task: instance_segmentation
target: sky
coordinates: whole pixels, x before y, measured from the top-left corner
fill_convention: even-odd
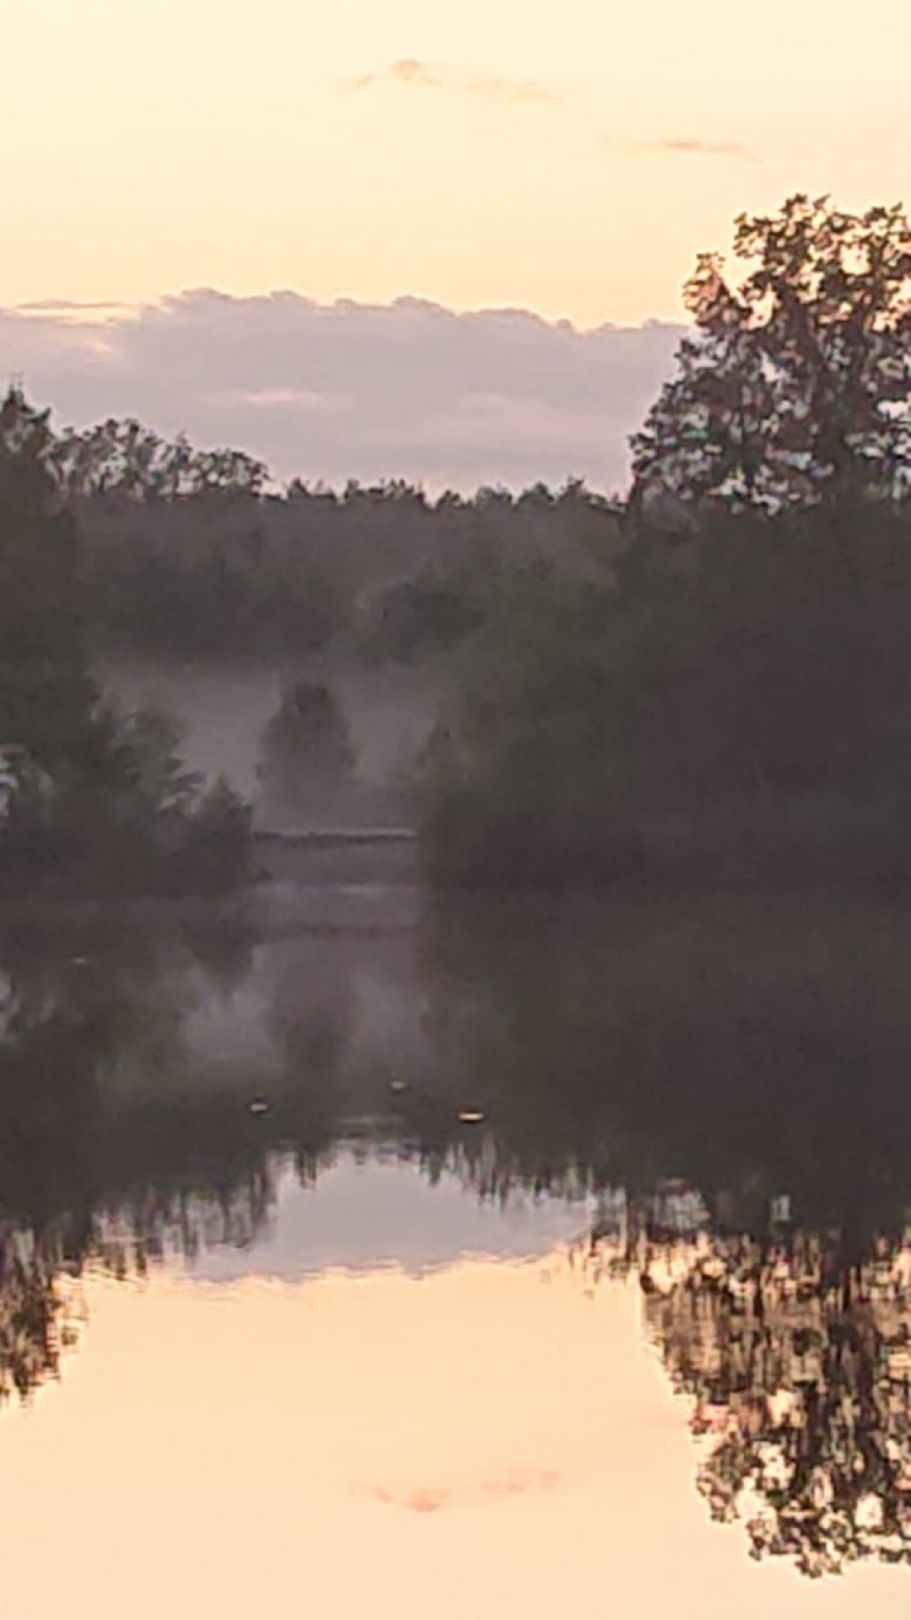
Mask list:
[[[580,333],[682,320],[680,288],[698,250],[725,246],[736,213],[771,209],[796,190],[832,193],[845,208],[901,199],[907,188],[911,111],[905,84],[911,17],[903,0],[882,0],[871,26],[841,27],[826,0],[770,0],[760,12],[721,0],[639,0],[635,6],[604,0],[465,0],[457,7],[430,7],[422,0],[334,0],[330,7],[294,0],[103,0],[47,0],[40,8],[12,7],[4,18],[4,96],[7,136],[0,153],[4,205],[0,236],[0,367],[32,373],[49,401],[62,394],[74,344],[73,319],[135,321],[137,306],[160,306],[185,317],[181,295],[206,289],[242,300],[230,337],[250,392],[291,387],[257,375],[246,300],[293,292],[319,306],[387,306],[401,298],[423,300],[449,313],[506,308],[572,324]],[[523,477],[515,440],[534,458],[543,422],[477,421],[477,408],[459,405],[458,418],[500,453],[509,480]],[[318,407],[285,400],[268,424],[259,407],[238,399],[226,426],[269,443],[285,465],[283,431],[293,417],[298,440]],[[157,411],[163,429],[209,387],[204,355],[191,388],[183,376],[163,403],[143,371],[130,380],[138,410]],[[603,465],[583,445],[579,470],[607,482],[639,405],[638,393],[618,429],[605,423]],[[351,442],[351,462],[407,470],[409,435],[406,421],[387,451]],[[34,363],[20,325],[37,318],[56,356],[49,372]],[[411,450],[414,475],[432,479],[434,455]],[[336,400],[330,439],[341,442],[347,424]],[[448,377],[429,335],[425,366]],[[505,357],[504,395],[523,397]],[[107,413],[95,393],[71,407]],[[453,453],[453,480],[476,475]],[[592,424],[604,405],[598,395],[584,405]],[[654,379],[645,339],[642,388]],[[298,390],[318,395],[303,365]],[[109,305],[80,313],[60,302]],[[198,411],[201,432],[218,428]]]

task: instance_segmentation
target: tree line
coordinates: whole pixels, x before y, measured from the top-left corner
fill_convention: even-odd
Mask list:
[[[584,572],[611,527],[614,505],[573,479],[554,492],[541,483],[518,495],[490,486],[467,498],[449,490],[433,500],[421,489],[397,478],[367,487],[352,479],[341,492],[295,479],[280,490],[265,464],[235,449],[198,449],[182,435],[170,440],[132,419],[110,419],[85,430],[52,430],[46,416],[41,461],[81,538],[81,610],[94,643],[102,648],[193,658],[305,656],[329,645],[349,658],[412,661],[456,646],[482,623],[489,576],[498,570],[545,565]],[[7,446],[17,441],[16,417],[32,410],[15,387],[7,397]]]
[[[427,865],[440,882],[509,884],[587,882],[637,874],[766,877],[773,868],[830,882],[850,871],[895,883],[909,876],[911,721],[911,228],[900,207],[846,215],[827,200],[795,196],[774,216],[738,220],[734,276],[716,255],[702,256],[686,291],[694,329],[680,347],[677,368],[632,443],[634,484],[617,521],[620,538],[597,581],[524,576],[495,608],[489,632],[479,638],[459,701],[431,739],[422,780],[421,810]]]
[[[793,197],[774,215],[737,220],[732,272],[718,255],[702,255],[685,292],[693,323],[672,376],[632,442],[632,488],[624,501],[600,498],[581,485],[428,497],[402,481],[336,492],[295,482],[277,491],[264,464],[233,450],[200,451],[128,421],[59,433],[13,389],[3,407],[0,532],[6,670],[0,737],[42,765],[79,745],[99,787],[113,803],[112,761],[156,755],[158,807],[177,790],[174,742],[140,719],[106,738],[88,671],[99,652],[302,661],[318,653],[326,665],[444,662],[456,691],[415,766],[412,787],[427,871],[437,884],[563,884],[675,871],[745,874],[816,868],[824,882],[850,867],[894,882],[908,868],[911,534],[911,227],[899,206],[845,214],[825,198]],[[21,689],[22,636],[46,671],[40,689]],[[308,770],[305,745],[293,772]]]

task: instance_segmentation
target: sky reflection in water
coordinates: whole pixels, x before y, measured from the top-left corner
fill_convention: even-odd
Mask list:
[[[453,1179],[431,1190],[410,1165],[343,1160],[313,1189],[280,1177],[273,1223],[247,1248],[170,1261],[138,1283],[89,1274],[83,1291],[91,1322],[60,1383],[44,1385],[30,1407],[9,1406],[3,1416],[4,1609],[18,1620],[160,1616],[321,1616],[545,1617],[573,1606],[622,1615],[745,1616],[846,1616],[867,1601],[888,1618],[907,1613],[906,1572],[866,1567],[823,1587],[801,1580],[787,1562],[747,1563],[742,1528],[713,1526],[693,1486],[694,1461],[687,1402],[674,1397],[657,1356],[645,1346],[638,1282],[600,1281],[569,1255],[585,1211],[553,1203],[480,1213]]]
[[[816,913],[759,903],[559,916],[472,909],[405,931],[308,930],[273,942],[241,926],[187,931],[18,929],[0,943],[0,1394],[0,1508],[5,1529],[2,1620],[269,1614],[537,1617],[574,1606],[626,1616],[853,1618],[863,1602],[890,1620],[907,1612],[909,1571],[876,1562],[911,1548],[911,1277],[907,1164],[910,933],[903,914],[827,907]],[[777,1545],[786,1556],[749,1560],[757,1485]],[[844,1579],[810,1582],[798,1573],[848,1565]]]

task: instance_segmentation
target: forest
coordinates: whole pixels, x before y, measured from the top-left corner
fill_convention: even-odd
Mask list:
[[[830,883],[835,875],[893,884],[909,872],[911,645],[907,632],[911,570],[911,228],[901,207],[878,207],[856,216],[798,194],[773,215],[736,221],[732,271],[717,253],[701,256],[685,291],[692,324],[672,375],[632,443],[632,486],[623,498],[598,495],[579,484],[430,497],[405,483],[277,488],[266,466],[235,450],[199,450],[128,420],[60,431],[13,386],[0,413],[0,722],[3,884],[31,885],[35,873],[97,867],[111,886],[235,882],[249,872],[249,812],[225,783],[207,789],[182,766],[178,733],[160,714],[115,712],[92,675],[106,655],[143,654],[166,660],[271,661],[302,670],[318,658],[321,680],[296,685],[272,727],[290,778],[356,766],[332,684],[342,670],[445,672],[444,698],[407,777],[408,802],[429,879],[438,886],[557,887],[633,881],[740,881],[776,875]]]

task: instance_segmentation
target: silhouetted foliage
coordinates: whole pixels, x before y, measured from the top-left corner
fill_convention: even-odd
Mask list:
[[[41,847],[50,755],[65,746],[96,750],[95,781],[129,748],[102,746],[87,684],[88,652],[137,648],[174,656],[247,655],[281,668],[283,684],[331,689],[337,741],[346,729],[340,673],[386,662],[440,675],[440,691],[457,688],[429,739],[412,784],[427,873],[440,884],[561,885],[636,879],[765,880],[771,875],[904,882],[909,871],[911,663],[906,632],[911,516],[908,500],[911,235],[901,208],[874,208],[859,216],[796,195],[774,216],[739,219],[734,242],[745,276],[729,282],[717,257],[703,256],[687,290],[697,329],[633,448],[635,484],[625,508],[596,498],[580,485],[429,498],[400,480],[336,492],[295,482],[279,494],[262,465],[241,454],[166,441],[129,420],[53,437],[45,416],[22,414],[22,463],[38,469],[45,489],[29,521],[52,526],[59,567],[34,561],[53,547],[22,542],[32,571],[11,636],[35,620],[33,678],[67,687],[62,706],[39,700],[46,737],[5,763]],[[264,780],[288,805],[318,798],[330,811],[351,759],[325,759],[302,719],[282,711],[265,738]],[[7,680],[7,707],[28,708],[29,694]],[[58,662],[41,654],[40,635],[56,639]],[[238,843],[242,820],[222,805]],[[7,727],[18,750],[23,721]]]
[[[368,488],[352,482],[342,494],[293,483],[285,493],[253,493],[249,480],[214,493],[177,483],[152,495],[103,480],[78,487],[72,499],[83,537],[87,599],[93,636],[100,647],[186,657],[240,656],[271,660],[309,655],[327,647],[362,662],[409,662],[448,653],[463,643],[485,619],[486,602],[498,575],[549,560],[559,571],[587,575],[611,546],[612,507],[574,482],[557,495],[533,491],[522,497],[482,490],[472,500],[445,494],[435,501],[398,480]]]
[[[875,208],[860,216],[839,211],[824,197],[814,201],[797,194],[774,216],[737,219],[734,255],[751,267],[739,286],[726,281],[720,256],[703,254],[685,292],[697,332],[680,346],[677,376],[668,383],[633,444],[635,499],[668,492],[687,501],[709,496],[734,509],[745,506],[775,511],[796,505],[866,496],[890,498],[906,494],[911,453],[911,304],[911,228],[901,207]]]
[[[83,560],[73,514],[63,507],[52,463],[54,444],[45,413],[34,412],[17,389],[11,389],[0,409],[0,883],[4,894],[50,888],[134,890],[229,885],[250,875],[248,813],[225,785],[205,796],[200,781],[184,769],[177,750],[178,732],[166,718],[147,712],[123,715],[103,705],[91,675]]]
[[[904,882],[909,872],[911,668],[906,629],[911,575],[911,513],[905,500],[909,455],[911,233],[900,209],[875,209],[859,218],[795,197],[776,218],[738,221],[737,252],[757,263],[739,290],[727,286],[716,259],[702,259],[688,291],[699,327],[633,449],[637,483],[609,559],[591,582],[527,570],[496,597],[464,670],[463,692],[426,750],[419,790],[423,848],[429,874],[444,883],[581,884],[640,875],[752,880],[771,875]]]
[[[203,451],[192,447],[184,435],[170,442],[133,419],[110,419],[81,432],[68,428],[54,440],[49,462],[57,481],[68,500],[119,493],[136,502],[152,503],[190,497],[257,497],[269,479],[267,466],[245,453],[225,448]]]

